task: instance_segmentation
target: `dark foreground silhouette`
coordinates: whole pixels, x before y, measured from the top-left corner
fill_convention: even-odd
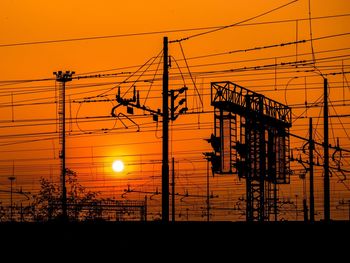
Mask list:
[[[79,222],[71,222],[53,221],[42,223],[22,223],[14,222],[0,223],[0,236],[2,240],[11,240],[17,243],[29,243],[33,239],[54,241],[61,238],[68,239],[72,238],[77,242],[86,242],[100,240],[110,240],[117,244],[151,242],[155,242],[162,241],[163,238],[180,240],[185,243],[192,243],[191,239],[201,242],[208,240],[211,242],[220,242],[223,237],[227,237],[229,242],[235,240],[239,240],[243,242],[260,236],[266,238],[276,237],[276,242],[278,242],[278,238],[286,238],[291,239],[297,236],[298,242],[302,242],[306,238],[324,237],[326,235],[344,235],[345,238],[349,237],[350,231],[350,221],[332,221],[328,223],[321,221],[311,223],[287,221],[279,222],[266,222],[262,223],[256,222],[178,222],[165,224],[160,221],[144,222],[103,222],[99,221]]]

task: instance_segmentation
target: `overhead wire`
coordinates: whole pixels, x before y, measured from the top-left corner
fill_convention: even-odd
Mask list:
[[[187,58],[187,60],[198,58],[202,58],[207,57],[219,55],[235,53],[236,52],[246,52],[250,51],[257,50],[274,47],[278,47],[292,44],[296,44],[298,42],[290,42],[286,43],[274,44],[273,45],[257,47],[248,49],[231,51],[221,53],[192,57]],[[121,73],[105,74],[97,74],[88,76],[84,76],[81,74],[74,78],[77,78],[75,79],[90,78],[94,78],[92,77],[100,78],[109,76],[118,76],[126,73],[130,74],[132,72],[119,72]],[[48,79],[47,77],[46,79],[42,79],[22,80],[12,80],[2,81],[6,84],[3,85],[8,85],[5,83],[12,83],[12,82],[16,84],[21,83],[40,81],[42,81],[55,80],[52,78]],[[350,33],[350,32],[338,34],[324,36],[317,38],[313,39],[315,40],[319,40],[329,38],[342,36],[349,35]],[[136,67],[138,66],[128,66],[130,67],[125,67],[113,69],[114,70],[126,69],[127,68]],[[138,67],[142,67],[144,65],[139,65]],[[343,50],[341,49],[337,49],[333,51],[339,50]],[[304,41],[311,41],[309,40],[301,40]],[[102,72],[100,71],[95,71],[95,73],[98,72]],[[318,53],[323,53],[321,52],[315,52]],[[111,71],[109,70],[103,70],[106,71]],[[305,54],[301,54],[299,55],[303,55]],[[293,56],[295,55],[291,55],[291,57]],[[137,69],[136,72],[138,71]],[[0,83],[2,82],[1,80]]]
[[[279,6],[257,15],[234,23],[229,25],[224,26],[204,32],[195,34],[176,40],[170,41],[170,43],[173,43],[185,41],[193,38],[209,34],[229,28],[251,21],[264,16],[268,14],[272,13],[278,10],[288,6],[298,1],[299,0],[294,0]]]
[[[202,175],[204,179],[204,173],[202,173],[206,170],[199,170],[200,172],[193,176],[193,178],[199,180],[198,177]],[[187,127],[185,126],[182,127],[191,128],[191,132],[192,131],[195,129],[195,125]],[[344,77],[344,70],[341,71],[343,72],[334,72],[336,71],[332,72],[335,73],[338,75],[343,74]],[[193,182],[192,182],[188,184],[189,187],[193,187]],[[191,76],[180,76],[178,77],[184,78],[188,78]],[[341,125],[346,125],[343,121],[342,123],[338,123]],[[335,107],[335,104],[333,103],[332,107]],[[252,69],[253,72],[256,72],[256,70]],[[90,137],[90,135],[86,135],[86,137]],[[103,182],[102,178],[99,182]],[[222,189],[220,189],[217,191],[222,191],[223,187]],[[331,67],[328,67],[328,69],[331,69]],[[335,88],[333,85],[332,88]],[[281,79],[285,79],[287,78],[283,78]],[[336,116],[339,114],[335,114]],[[176,127],[180,127],[182,126],[178,126]],[[311,77],[311,75],[308,76]],[[281,86],[283,86],[282,83]],[[207,124],[212,124],[210,123],[209,123]],[[152,126],[151,124],[150,128]],[[130,132],[135,132],[133,131],[132,131]],[[79,135],[80,134],[76,135],[79,136]],[[200,181],[198,182],[203,182],[201,181]],[[186,183],[185,186],[186,188]],[[321,62],[320,60],[319,62]],[[335,68],[334,70],[336,70]],[[300,73],[302,73],[301,71]],[[181,73],[180,75],[182,75]],[[83,134],[82,136],[84,136]],[[159,176],[158,178],[160,178]],[[101,189],[103,189],[102,187]],[[105,189],[107,189],[106,187]],[[195,189],[194,187],[193,189]]]
[[[204,107],[202,99],[195,82],[193,78],[192,74],[187,61],[186,58],[181,42],[179,42],[179,44],[183,58],[185,62],[189,75],[195,90],[197,94],[201,104],[202,109]]]
[[[163,60],[163,56],[164,55],[160,56],[159,55],[159,60],[157,66],[156,65],[156,70],[154,74],[153,79],[150,83],[150,85],[143,103],[145,105],[147,101],[149,94],[153,86],[158,70],[161,64],[162,58]],[[163,54],[163,51],[162,53]]]
[[[51,44],[55,43],[83,41],[95,40],[115,38],[132,37],[136,36],[155,35],[160,34],[181,32],[192,31],[198,31],[212,29],[218,29],[224,26],[211,26],[209,27],[202,27],[179,29],[172,29],[161,31],[138,32],[132,33],[111,35],[93,36],[77,38],[73,38],[50,40],[32,41],[12,43],[0,44],[0,48],[30,45]],[[249,26],[266,25],[280,23],[288,23],[298,21],[308,21],[310,18],[297,18],[293,19],[289,19],[270,21],[250,23],[244,23],[235,26]],[[317,20],[335,18],[340,18],[350,16],[347,12],[343,14],[329,15],[313,17],[312,16],[311,20]]]
[[[342,121],[339,116],[334,106],[333,106],[331,101],[329,101],[331,106],[332,107],[334,112],[335,112],[339,122],[341,125],[348,139],[350,139],[349,134],[347,132],[347,128],[346,130],[342,122]]]

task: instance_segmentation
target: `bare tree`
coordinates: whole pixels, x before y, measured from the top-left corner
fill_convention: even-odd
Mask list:
[[[85,186],[81,185],[78,181],[77,175],[75,171],[67,169],[66,174],[67,198],[67,212],[70,221],[77,221],[100,218],[101,212],[98,205],[102,200],[98,198],[99,192],[87,190]],[[61,207],[61,189],[60,184],[52,182],[44,178],[40,178],[40,190],[37,194],[33,196],[33,201],[29,209],[35,221],[46,221],[58,219],[60,218],[62,212]]]

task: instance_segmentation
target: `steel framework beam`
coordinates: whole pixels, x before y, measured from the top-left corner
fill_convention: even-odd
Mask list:
[[[220,157],[220,164],[219,169],[215,169],[217,173],[236,173],[241,177],[246,178],[246,217],[247,221],[261,221],[270,220],[270,215],[274,214],[277,221],[277,184],[282,184],[289,183],[289,142],[288,131],[291,126],[291,108],[285,105],[242,87],[231,82],[226,81],[224,82],[211,82],[211,105],[214,106],[215,134],[220,140],[220,149],[215,151],[215,156]],[[231,166],[229,171],[227,167],[227,155],[231,156]],[[227,151],[226,144],[235,149],[234,151]],[[237,139],[237,129],[240,128],[240,135]],[[227,119],[234,120],[234,126],[232,121],[228,123]],[[226,141],[231,139],[230,144]],[[235,131],[232,131],[232,126]]]

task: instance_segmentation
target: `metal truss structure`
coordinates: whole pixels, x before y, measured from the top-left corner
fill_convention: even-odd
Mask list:
[[[291,125],[291,108],[278,102],[268,98],[261,94],[256,93],[231,82],[211,82],[211,104],[214,108],[214,121],[215,129],[210,141],[214,149],[212,167],[214,173],[225,174],[236,174],[241,178],[246,178],[246,221],[262,221],[271,220],[272,214],[277,221],[277,205],[278,193],[277,184],[288,184],[290,179],[289,151],[289,129]]]

